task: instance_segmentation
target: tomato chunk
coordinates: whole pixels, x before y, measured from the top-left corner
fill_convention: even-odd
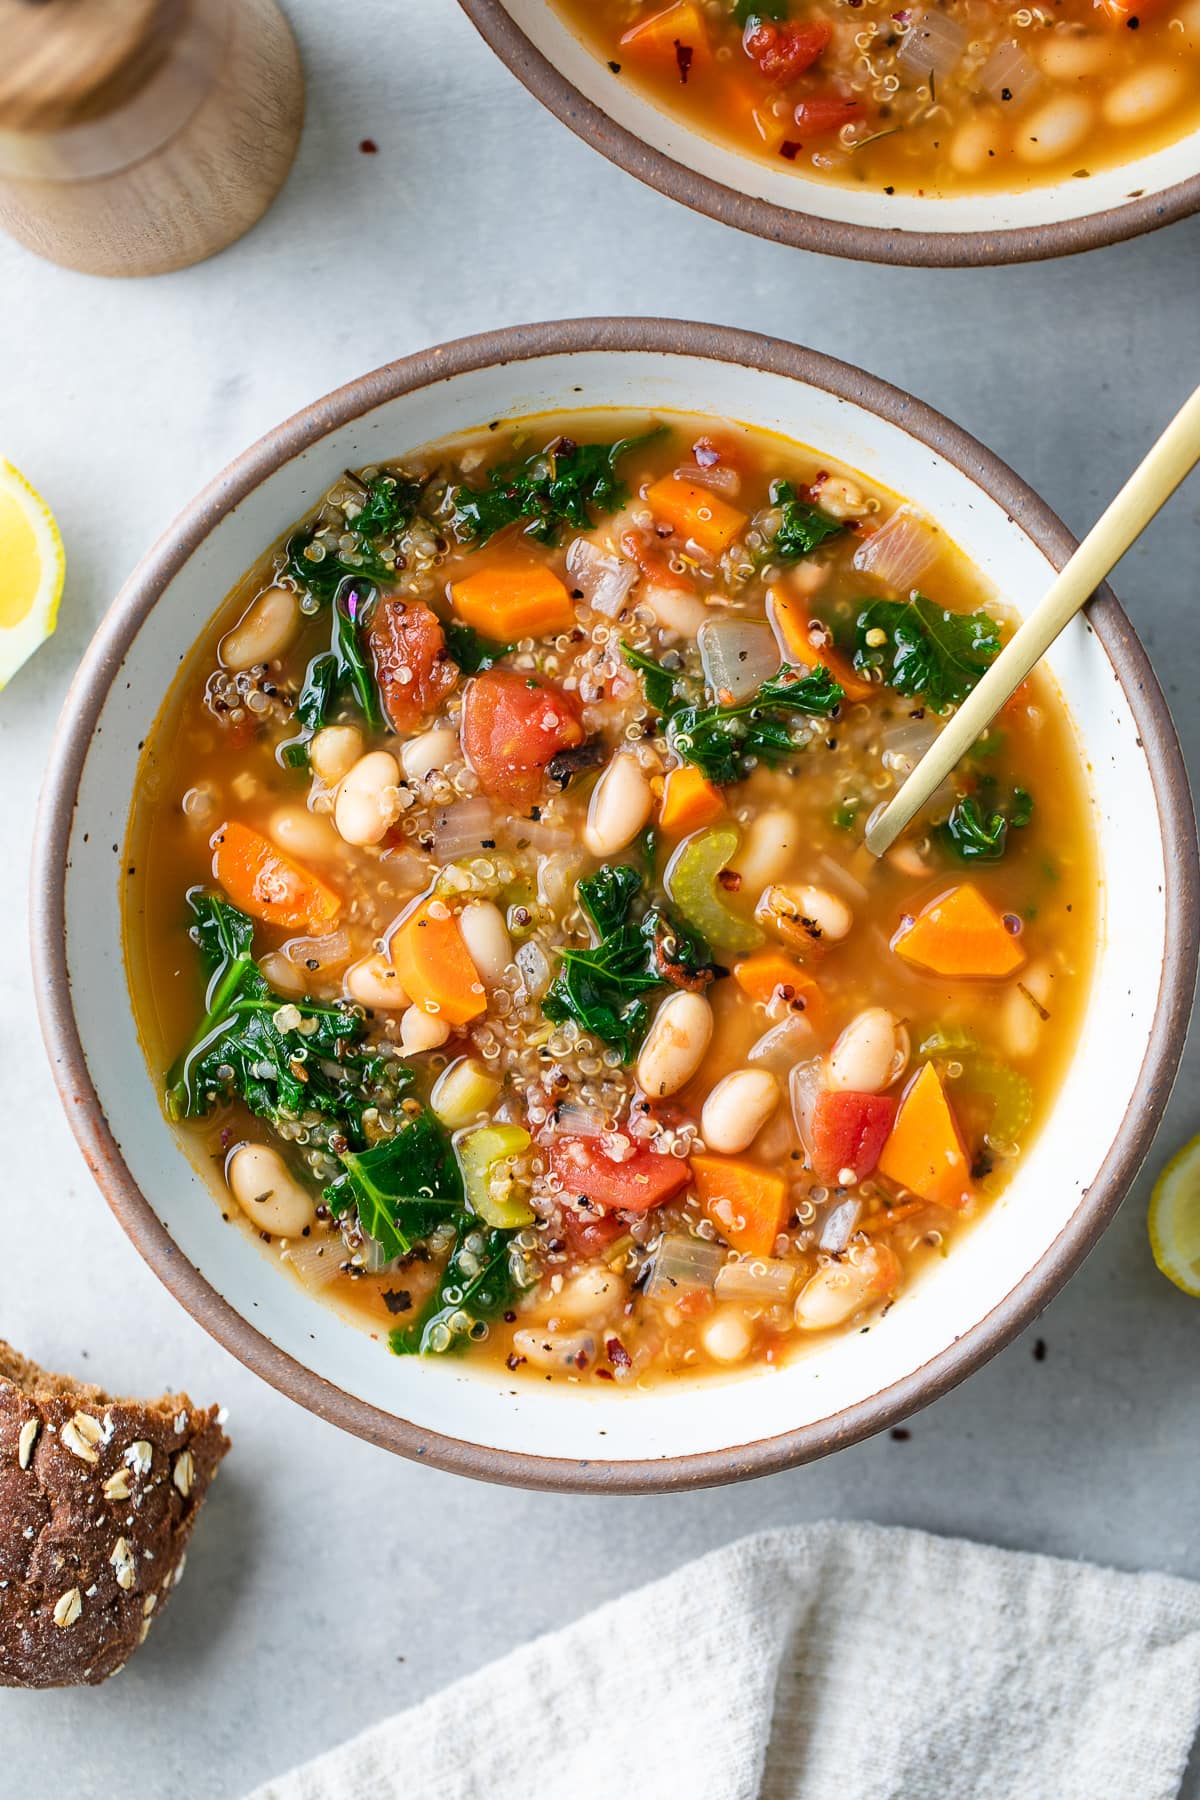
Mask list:
[[[830,26],[825,22],[808,25],[756,20],[744,39],[744,48],[768,81],[786,83],[795,80],[815,63],[827,47],[832,36]]]
[[[581,704],[576,697],[535,676],[495,669],[474,676],[463,693],[462,744],[467,759],[487,794],[525,808],[536,801],[547,765],[562,751],[578,747],[585,740]]]
[[[625,1226],[616,1214],[603,1212],[585,1213],[569,1205],[562,1208],[562,1230],[569,1252],[582,1260],[601,1255],[624,1232]]]
[[[800,101],[795,108],[795,123],[800,132],[809,136],[826,135],[839,129],[843,125],[862,116],[863,108],[858,98],[833,95],[816,95]]]
[[[416,730],[457,682],[461,671],[449,655],[442,626],[431,610],[422,604],[395,600],[380,600],[366,633],[383,707],[392,728],[400,734]]]
[[[837,1185],[842,1172],[849,1171],[855,1181],[861,1181],[874,1171],[894,1123],[897,1107],[895,1099],[887,1096],[854,1092],[825,1092],[816,1099],[811,1128],[814,1169],[820,1180]]]
[[[643,1213],[669,1200],[687,1186],[691,1177],[687,1162],[640,1147],[621,1163],[604,1154],[595,1141],[582,1138],[561,1138],[550,1150],[550,1166],[562,1181],[567,1196],[581,1195],[610,1210]]]

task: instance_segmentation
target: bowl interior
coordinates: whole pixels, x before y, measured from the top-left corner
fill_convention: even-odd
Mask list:
[[[821,1343],[780,1372],[714,1384],[662,1386],[644,1395],[503,1383],[449,1359],[399,1359],[306,1293],[222,1217],[207,1180],[189,1164],[163,1119],[133,1024],[121,951],[121,855],[138,752],[182,657],[235,579],[342,472],[485,420],[592,404],[708,411],[779,431],[848,462],[932,513],[1019,612],[1039,597],[1052,571],[1048,552],[960,465],[982,451],[947,431],[953,459],[915,434],[934,418],[879,384],[865,384],[890,418],[851,397],[864,378],[820,358],[792,351],[796,375],[752,365],[749,339],[740,339],[742,362],[684,350],[608,349],[583,329],[576,349],[457,369],[385,398],[389,373],[282,429],[284,461],[261,447],[222,479],[153,555],[95,644],[80,683],[108,688],[92,735],[74,748],[84,758],[66,845],[65,918],[70,995],[89,1073],[120,1156],[102,1142],[92,1115],[75,1122],[126,1225],[164,1276],[222,1339],[272,1378],[343,1422],[416,1451],[427,1435],[586,1466],[555,1478],[587,1484],[590,1466],[717,1453],[704,1478],[738,1471],[741,1447],[822,1422],[891,1389],[883,1414],[858,1417],[858,1433],[995,1348],[1015,1290],[1044,1258],[1044,1285],[1021,1305],[1045,1299],[1081,1252],[1063,1258],[1053,1248],[1112,1154],[1116,1182],[1130,1175],[1128,1144],[1112,1152],[1151,1043],[1169,928],[1163,832],[1142,732],[1100,637],[1079,619],[1056,645],[1052,662],[1091,775],[1104,885],[1103,940],[1081,1041],[1054,1114],[1006,1193],[938,1266],[871,1330]],[[88,1114],[77,1070],[63,1064],[64,1030],[50,1023],[66,1099]],[[467,1457],[472,1472],[537,1479],[531,1467]],[[130,1189],[120,1158],[170,1238],[163,1242]],[[429,1442],[430,1461],[464,1462],[454,1446]],[[1030,496],[1032,530],[1061,533]],[[349,1408],[301,1374],[308,1370],[352,1398]],[[180,1253],[231,1311],[180,1268]],[[388,1428],[389,1418],[411,1421],[413,1433]],[[267,1343],[301,1366],[291,1370]]]
[[[668,171],[638,167],[635,171],[689,203],[711,209],[696,184],[687,184],[687,171],[730,190],[735,208],[745,199],[764,202],[794,214],[892,233],[1002,233],[1097,217],[1135,201],[1149,200],[1200,174],[1200,140],[1193,134],[1129,163],[1052,184],[1008,191],[944,197],[884,193],[815,181],[796,169],[742,153],[716,138],[707,138],[668,114],[613,74],[546,0],[464,0],[468,11],[503,55],[509,34],[495,29],[508,21],[567,83],[621,129],[681,167],[675,180]],[[595,136],[580,108],[557,106],[534,59],[527,54],[509,60],[515,71],[585,137]],[[762,229],[746,211],[733,221],[753,230]],[[629,166],[627,159],[610,141],[599,146]],[[1145,205],[1141,230],[1160,222]],[[1128,234],[1114,222],[1110,237]],[[1200,189],[1191,204],[1200,204]],[[816,248],[838,247],[818,242]]]

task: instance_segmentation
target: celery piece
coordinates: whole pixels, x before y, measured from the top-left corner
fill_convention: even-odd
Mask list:
[[[479,1127],[466,1133],[455,1143],[469,1207],[492,1229],[515,1229],[534,1223],[536,1215],[518,1190],[510,1165],[513,1159],[528,1150],[532,1142],[530,1134],[523,1128],[509,1125]]]
[[[685,921],[697,930],[714,950],[742,955],[762,945],[765,936],[756,925],[733,914],[721,901],[716,884],[720,872],[728,866],[738,848],[738,833],[733,826],[722,826],[693,835],[680,846],[668,867],[665,878],[668,894]]]

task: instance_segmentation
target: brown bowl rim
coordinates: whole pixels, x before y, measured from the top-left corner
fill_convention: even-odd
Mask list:
[[[740,192],[681,163],[621,125],[597,103],[587,97],[526,37],[501,0],[459,0],[460,6],[490,48],[534,97],[580,138],[626,172],[675,201],[734,228],[795,248],[861,261],[912,267],[982,267],[1051,259],[1123,241],[1158,229],[1200,211],[1200,172],[1153,194],[1138,194],[1100,212],[1042,224],[991,231],[903,231],[827,219]]]
[[[874,376],[807,348],[730,327],[659,319],[599,318],[518,326],[449,342],[387,364],[305,407],[239,456],[182,512],[138,565],[102,621],[71,685],[51,749],[38,809],[31,870],[31,935],[39,1018],[60,1097],[85,1158],[118,1221],[151,1268],[197,1322],[249,1369],[324,1419],[394,1452],[476,1478],[546,1490],[628,1493],[689,1489],[757,1476],[809,1461],[872,1435],[940,1397],[1010,1341],[1051,1299],[1110,1223],[1148,1148],[1171,1088],[1185,1041],[1200,942],[1200,873],[1189,783],[1169,710],[1144,650],[1117,600],[1106,586],[1090,604],[1089,617],[1122,686],[1145,748],[1155,793],[1167,873],[1165,950],[1154,1021],[1136,1086],[1099,1174],[1051,1248],[995,1308],[923,1366],[840,1413],[746,1445],[672,1458],[615,1461],[546,1457],[484,1446],[424,1430],[340,1389],[284,1352],[239,1313],[179,1251],[123,1160],[92,1083],[72,1003],[66,946],[65,889],[78,784],[94,729],[129,646],[163,591],[217,523],[278,468],[320,438],[392,398],[471,371],[553,355],[592,352],[689,355],[755,368],[816,387],[876,414],[935,451],[1004,508],[1057,567],[1070,555],[1075,542],[1055,514],[1006,464],[938,412]]]

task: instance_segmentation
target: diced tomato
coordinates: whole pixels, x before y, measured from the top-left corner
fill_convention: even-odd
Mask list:
[[[816,1100],[811,1128],[814,1169],[820,1180],[836,1185],[842,1173],[848,1170],[855,1181],[861,1181],[874,1171],[893,1126],[897,1109],[896,1100],[888,1096],[854,1092],[839,1091],[822,1093]]]
[[[671,569],[666,556],[661,551],[656,549],[637,531],[629,530],[622,535],[621,550],[626,558],[636,563],[643,576],[656,585],[679,591],[694,592],[694,587],[683,574]]]
[[[442,626],[430,609],[422,604],[395,600],[380,600],[366,633],[383,707],[393,730],[404,734],[416,730],[458,681],[460,670],[449,654]]]
[[[625,1229],[623,1222],[616,1214],[600,1212],[586,1214],[569,1205],[562,1208],[563,1235],[570,1253],[579,1259],[589,1259],[603,1253]]]
[[[856,98],[833,95],[816,95],[800,101],[795,108],[795,123],[800,133],[811,137],[833,133],[846,123],[861,117],[863,113],[862,103]]]
[[[831,37],[831,27],[825,22],[806,25],[757,20],[744,36],[744,48],[768,81],[786,83],[796,79],[817,61],[829,44]]]
[[[550,1166],[562,1181],[566,1196],[582,1195],[613,1211],[643,1213],[669,1200],[687,1186],[691,1177],[687,1162],[640,1147],[621,1163],[605,1155],[594,1140],[567,1137],[557,1140],[550,1152]]]
[[[585,737],[580,700],[539,677],[494,668],[472,678],[464,693],[461,733],[464,753],[486,793],[524,808],[534,803],[541,789],[545,768],[558,753],[581,746]]]

